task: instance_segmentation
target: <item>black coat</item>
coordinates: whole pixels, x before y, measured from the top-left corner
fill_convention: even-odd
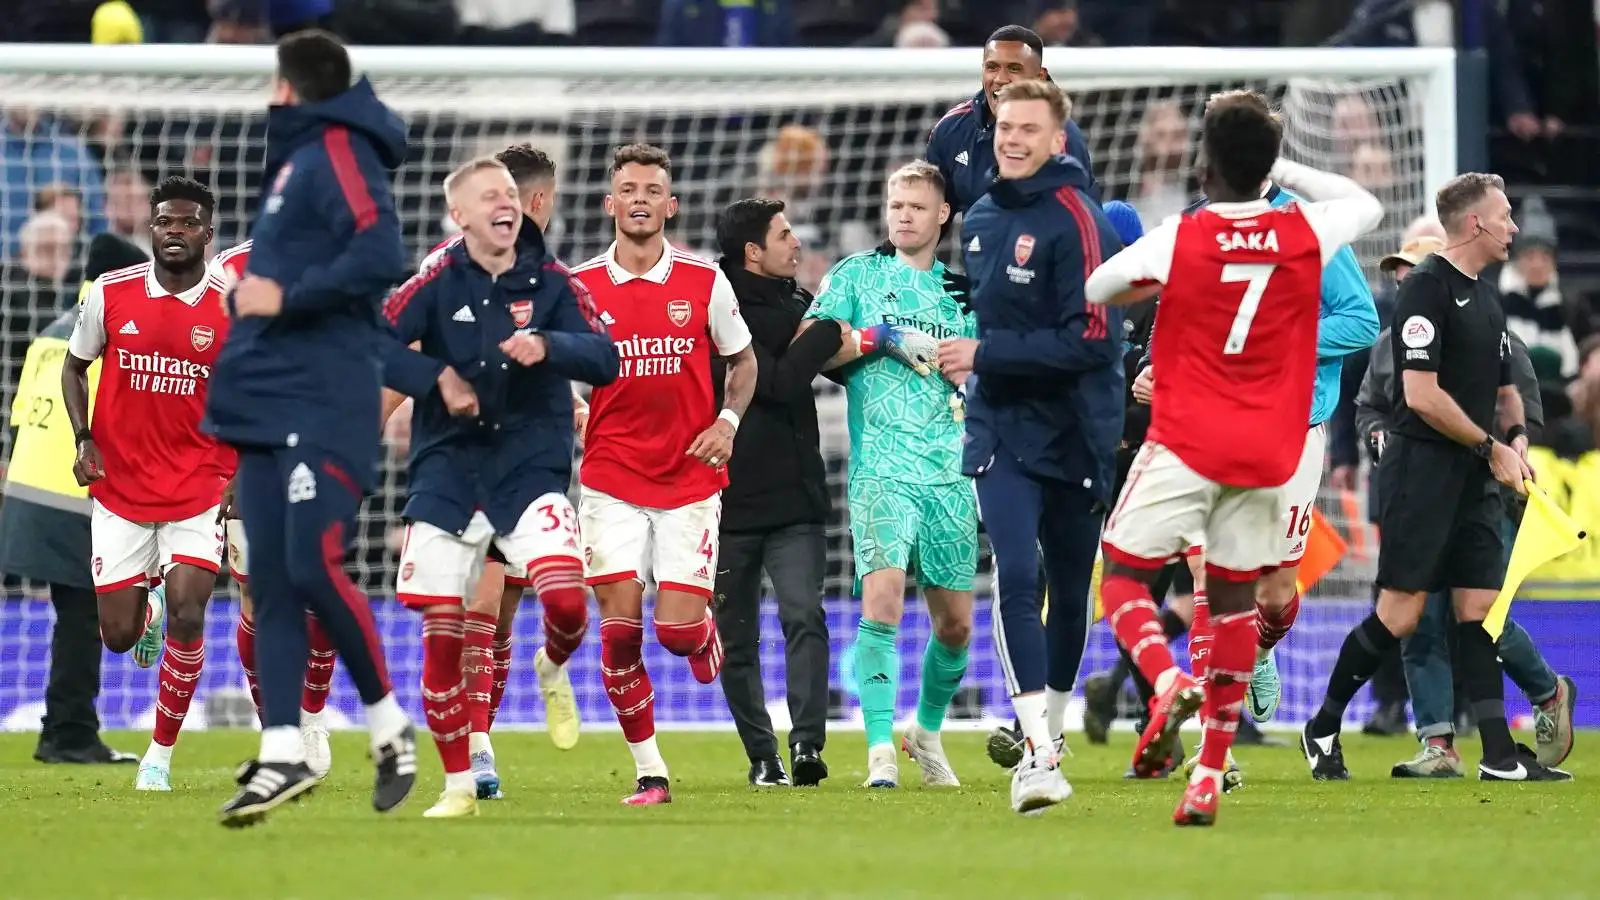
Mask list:
[[[795,333],[813,297],[793,281],[759,276],[725,260],[722,265],[739,301],[741,313],[751,331],[757,364],[757,381],[753,399],[740,424],[729,469],[730,485],[722,492],[722,530],[730,532],[762,531],[798,524],[825,522],[830,506],[812,383],[825,363],[839,350],[843,339],[833,323],[819,321],[795,341]],[[720,395],[725,369],[719,364],[712,371]]]

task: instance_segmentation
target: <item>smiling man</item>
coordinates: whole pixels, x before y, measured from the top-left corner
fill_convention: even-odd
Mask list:
[[[947,186],[947,199],[954,213],[966,212],[988,189],[991,181],[990,171],[995,165],[994,139],[1000,91],[1010,83],[1027,80],[1051,80],[1043,61],[1043,42],[1037,33],[1019,25],[1007,25],[993,32],[984,46],[981,91],[949,110],[934,127],[928,141],[926,158],[937,166]],[[1064,151],[1088,173],[1088,194],[1098,197],[1087,141],[1077,125],[1069,117],[1063,125]]]

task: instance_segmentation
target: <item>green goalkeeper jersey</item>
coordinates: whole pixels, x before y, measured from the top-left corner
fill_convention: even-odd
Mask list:
[[[963,425],[952,408],[953,386],[936,372],[923,376],[901,362],[880,353],[844,366],[851,443],[850,478],[874,477],[914,484],[947,484],[961,480]],[[827,274],[806,317],[841,320],[858,329],[884,323],[914,327],[937,339],[977,336],[975,316],[946,295],[943,286],[944,265],[936,261],[931,271],[921,271],[901,263],[896,256],[869,251],[842,258]]]

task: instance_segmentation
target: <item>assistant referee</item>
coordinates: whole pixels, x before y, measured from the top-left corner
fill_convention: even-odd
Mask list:
[[[1504,509],[1496,481],[1520,492],[1533,473],[1526,461],[1528,441],[1521,399],[1513,381],[1506,319],[1496,289],[1478,276],[1487,266],[1504,259],[1516,228],[1500,176],[1470,172],[1452,179],[1437,193],[1436,208],[1448,235],[1445,248],[1417,265],[1399,287],[1391,346],[1398,379],[1393,390],[1391,435],[1380,461],[1380,547],[1377,609],[1345,638],[1321,708],[1302,733],[1302,747],[1316,780],[1348,779],[1338,738],[1345,706],[1398,642],[1416,630],[1428,593],[1450,588],[1456,616],[1462,686],[1478,718],[1484,750],[1478,777],[1485,781],[1564,781],[1570,774],[1538,763],[1532,753],[1513,743],[1505,717],[1502,673],[1494,641],[1481,625],[1503,582],[1499,528]]]

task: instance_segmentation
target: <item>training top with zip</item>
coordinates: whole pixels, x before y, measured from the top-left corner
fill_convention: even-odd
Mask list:
[[[601,386],[616,380],[620,356],[585,289],[549,252],[536,223],[524,216],[511,269],[494,277],[470,257],[464,240],[452,245],[432,264],[406,282],[384,303],[384,316],[394,330],[385,350],[384,382],[414,398],[409,487],[404,516],[460,535],[476,510],[483,510],[498,534],[510,534],[529,505],[543,493],[565,493],[570,485],[574,442],[570,380]],[[477,417],[451,417],[435,382],[447,365],[471,384],[480,403]],[[536,333],[545,339],[546,359],[529,367],[508,358],[499,345],[517,333]],[[405,346],[420,341],[420,353]]]
[[[273,107],[269,112],[263,199],[251,231],[252,248],[245,273],[274,281],[284,290],[282,311],[273,317],[235,317],[212,376],[205,428],[224,442],[243,448],[314,446],[346,462],[364,489],[375,483],[379,456],[381,301],[389,288],[404,278],[406,265],[391,185],[392,173],[406,158],[406,125],[378,99],[365,77],[347,91],[323,102]]]
[[[979,90],[974,96],[947,111],[931,131],[926,148],[927,159],[937,167],[947,183],[946,198],[955,213],[965,212],[987,191],[993,179],[996,160],[994,145],[995,119],[989,108],[986,92]],[[1069,118],[1064,127],[1066,154],[1076,160],[1088,175],[1088,183],[1084,190],[1098,203],[1099,189],[1094,179],[1092,163],[1086,138],[1077,124]]]
[[[977,320],[979,346],[973,362],[977,385],[968,385],[964,472],[980,476],[997,453],[1010,453],[1030,475],[1078,485],[1099,500],[1109,501],[1115,475],[1115,455],[1124,421],[1123,311],[1086,303],[1083,287],[1088,274],[1122,247],[1119,237],[1090,193],[1091,179],[1082,164],[1058,154],[1026,180],[999,179],[965,216],[962,235],[963,254]]]

